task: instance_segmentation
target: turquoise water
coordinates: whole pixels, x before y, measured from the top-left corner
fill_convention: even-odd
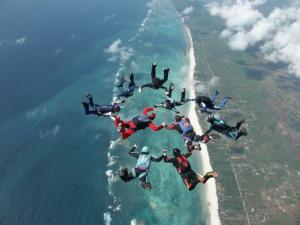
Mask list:
[[[183,26],[174,8],[169,0],[155,1],[145,23],[145,30],[138,30],[138,26],[146,14],[146,2],[138,6],[140,13],[128,23],[123,23],[122,29],[111,27],[118,19],[122,21],[133,13],[130,10],[136,2],[128,1],[133,5],[123,5],[124,16],[117,14],[115,21],[102,27],[95,35],[90,34],[91,38],[75,52],[70,51],[64,62],[57,60],[56,69],[52,69],[47,76],[52,76],[53,82],[36,81],[38,74],[22,77],[21,81],[31,78],[40,87],[36,89],[28,87],[31,91],[15,94],[4,101],[22,104],[19,112],[17,106],[10,105],[3,113],[6,119],[0,125],[1,148],[0,169],[0,223],[5,224],[121,224],[129,224],[134,219],[140,224],[204,224],[205,218],[201,219],[201,206],[199,194],[200,185],[192,193],[187,190],[172,165],[163,163],[153,163],[149,177],[154,188],[150,191],[144,191],[136,180],[126,184],[116,178],[110,185],[105,172],[111,170],[115,173],[120,166],[129,167],[135,164],[135,159],[128,156],[128,151],[134,143],[140,146],[148,145],[154,154],[159,155],[163,148],[169,150],[170,154],[173,147],[185,148],[180,136],[175,132],[164,130],[155,133],[150,130],[141,131],[110,149],[110,142],[117,139],[118,135],[111,120],[107,118],[96,118],[84,116],[80,103],[84,91],[92,92],[97,103],[109,103],[113,96],[113,88],[117,71],[126,74],[130,71],[136,73],[136,84],[149,83],[151,62],[158,62],[157,73],[162,77],[162,68],[171,67],[169,79],[176,84],[175,97],[179,97],[179,88],[187,75],[185,70],[187,45],[183,31]],[[121,116],[125,119],[129,119],[138,114],[145,108],[163,100],[164,91],[145,88],[141,94],[137,92],[124,106]],[[103,51],[119,37],[122,41],[122,46],[133,49],[134,55],[126,61],[122,61],[121,68],[119,61],[108,62],[109,55]],[[173,121],[174,113],[162,109],[157,112],[156,123]],[[109,165],[107,153],[114,157],[115,164]],[[112,29],[109,35],[100,36],[107,29]],[[120,2],[114,0],[109,7],[112,8]],[[97,5],[99,11],[104,10],[103,5]],[[44,98],[38,96],[42,89]],[[84,28],[76,34],[84,33]],[[179,109],[184,112],[186,106]],[[28,105],[23,101],[30,101]]]

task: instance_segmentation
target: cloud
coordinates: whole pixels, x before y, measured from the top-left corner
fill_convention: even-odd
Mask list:
[[[54,127],[49,130],[44,132],[42,131],[41,130],[39,134],[40,138],[44,138],[51,135],[56,136],[59,132],[61,128],[59,125],[55,125]],[[36,114],[32,115],[35,116],[36,116]]]
[[[105,16],[102,21],[102,23],[105,23],[112,20],[116,17],[116,14],[110,14],[112,15]]]
[[[26,42],[27,38],[25,35],[24,37],[18,38],[15,40],[15,45],[22,45]]]
[[[193,6],[188,6],[190,7],[186,7],[182,12],[183,15],[188,15],[193,12],[194,9]]]
[[[129,58],[133,56],[134,52],[135,51],[131,48],[127,48],[129,47],[122,46],[122,42],[121,39],[118,39],[112,43],[109,47],[105,49],[105,52],[111,54],[111,57],[107,59],[109,60],[107,61],[115,61],[119,59],[120,59],[121,63],[123,63],[129,59]]]
[[[250,47],[254,46],[258,48],[266,60],[275,63],[281,62],[287,64],[289,73],[293,74],[300,77],[300,9],[299,4],[294,3],[291,5],[284,8],[275,7],[269,15],[265,16],[255,8],[267,1],[265,0],[248,0],[244,1],[236,0],[237,1],[232,1],[220,3],[214,2],[206,5],[207,8],[211,15],[220,17],[224,19],[227,28],[222,31],[221,37],[228,39],[228,44],[231,49],[236,50],[245,50]]]
[[[106,225],[110,225],[110,224],[112,220],[112,218],[109,212],[105,212],[103,215],[104,220],[105,224]]]
[[[53,52],[56,56],[56,54],[60,54],[63,50],[61,49],[57,49]]]

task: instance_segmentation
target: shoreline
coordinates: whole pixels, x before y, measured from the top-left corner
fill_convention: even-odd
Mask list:
[[[203,186],[203,190],[204,194],[201,198],[204,200],[203,204],[208,210],[208,215],[207,220],[208,224],[213,225],[221,225],[218,209],[219,209],[218,204],[218,200],[216,187],[216,183],[215,179],[211,179]],[[193,83],[194,79],[194,73],[196,64],[194,52],[193,41],[191,33],[189,28],[185,25],[183,19],[183,24],[188,41],[189,45],[188,48],[188,77],[191,91],[190,96],[191,98],[195,98],[195,92]],[[210,158],[208,153],[207,144],[201,144],[201,148],[202,148],[201,152],[196,154],[196,161],[201,164],[204,172],[213,171],[210,162]],[[194,129],[197,134],[203,134],[203,131],[200,125],[196,111],[196,106],[195,102],[191,102],[188,112],[188,115],[191,119]]]

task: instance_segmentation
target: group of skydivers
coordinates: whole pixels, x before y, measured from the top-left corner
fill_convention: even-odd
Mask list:
[[[230,126],[224,121],[214,116],[213,112],[217,110],[221,110],[231,98],[226,96],[219,105],[215,104],[216,97],[220,94],[217,90],[212,97],[202,96],[197,96],[193,99],[185,99],[185,88],[181,92],[181,97],[178,102],[171,97],[175,86],[171,83],[168,89],[163,84],[168,80],[169,68],[163,70],[164,76],[162,79],[156,77],[156,64],[152,63],[151,76],[151,83],[145,84],[139,87],[135,84],[133,72],[130,74],[127,88],[123,88],[126,78],[122,77],[117,85],[118,91],[117,99],[113,104],[101,105],[95,104],[91,94],[86,94],[88,102],[82,102],[83,107],[86,115],[101,116],[108,116],[112,118],[117,129],[122,139],[126,139],[137,131],[145,129],[148,127],[154,131],[158,131],[164,128],[170,130],[177,130],[181,135],[187,148],[187,153],[183,154],[178,148],[173,148],[173,157],[169,157],[165,149],[161,156],[157,158],[151,155],[147,146],[143,147],[140,153],[136,151],[136,145],[129,151],[129,155],[137,158],[137,164],[130,170],[124,168],[120,169],[119,174],[120,178],[126,182],[136,178],[140,180],[141,186],[146,189],[151,189],[151,184],[148,180],[148,175],[150,167],[151,161],[159,162],[164,158],[164,162],[171,163],[177,170],[186,186],[189,190],[193,190],[198,183],[205,183],[209,178],[218,177],[218,173],[214,171],[208,172],[203,176],[198,174],[193,171],[187,158],[191,156],[193,150],[201,150],[200,143],[206,143],[211,139],[221,137],[217,134],[213,134],[209,135],[212,130],[216,131],[234,140],[247,135],[246,129],[240,127],[245,120],[238,121],[235,126]],[[125,98],[132,96],[138,87],[140,93],[144,87],[155,89],[164,89],[166,92],[165,101],[143,110],[142,114],[134,117],[129,121],[123,121],[118,114],[121,109],[120,104],[125,102]],[[188,117],[180,115],[176,107],[184,104],[190,101],[195,101],[199,108],[199,112],[209,114],[207,120],[210,124],[210,128],[202,135],[196,134]],[[164,122],[160,125],[155,125],[153,122],[156,116],[153,112],[158,106],[176,112],[175,121],[167,125]]]

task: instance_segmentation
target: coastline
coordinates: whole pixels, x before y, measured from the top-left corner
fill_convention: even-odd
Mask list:
[[[208,217],[207,222],[211,225],[221,225],[218,209],[219,209],[218,205],[218,201],[216,189],[216,183],[215,179],[210,179],[203,187],[204,196],[202,196],[204,203],[203,203],[208,209]],[[188,76],[190,87],[191,92],[190,93],[190,98],[195,98],[195,92],[193,83],[194,77],[194,72],[196,64],[194,52],[193,41],[191,33],[189,28],[183,23],[188,41],[189,44],[188,49]],[[202,166],[204,172],[212,171],[212,169],[208,152],[207,145],[205,144],[201,144],[201,148],[202,148],[201,152],[196,154],[197,160]],[[188,112],[188,116],[190,117],[193,124],[194,129],[197,134],[202,134],[203,131],[198,120],[196,110],[196,106],[195,102],[191,102]]]

